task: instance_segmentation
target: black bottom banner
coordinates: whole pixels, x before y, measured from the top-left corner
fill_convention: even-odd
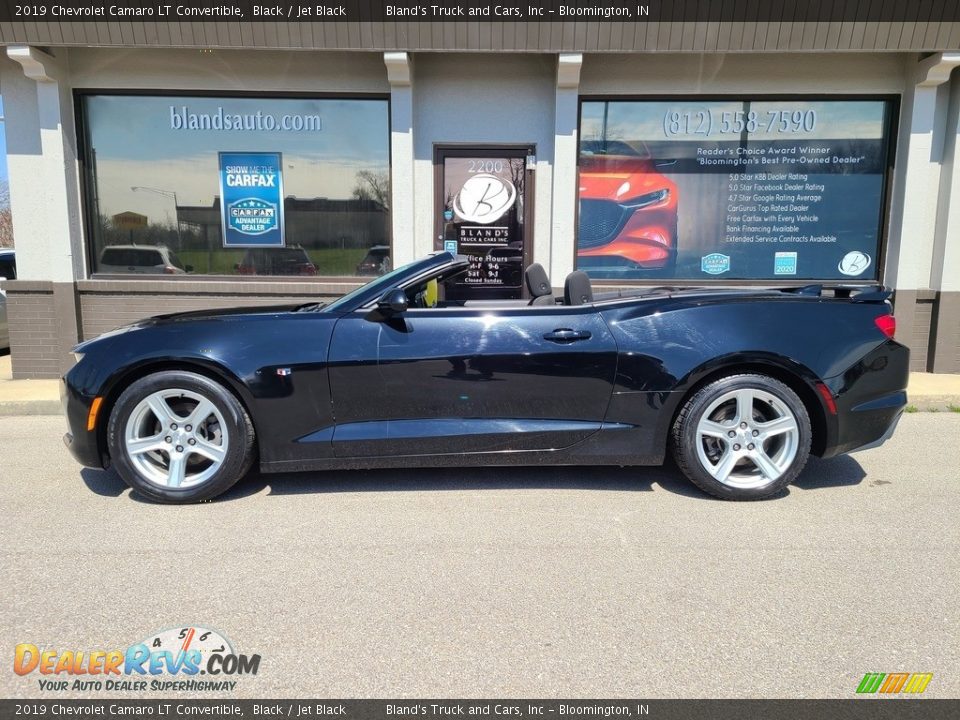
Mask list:
[[[863,698],[846,700],[541,700],[534,699],[484,700],[198,700],[162,699],[120,700],[0,700],[0,718],[30,718],[37,720],[52,718],[117,718],[140,717],[183,718],[342,718],[370,719],[425,718],[432,720],[459,718],[510,718],[517,720],[548,718],[649,718],[657,720],[737,720],[820,719],[909,720],[915,718],[960,718],[960,700]]]

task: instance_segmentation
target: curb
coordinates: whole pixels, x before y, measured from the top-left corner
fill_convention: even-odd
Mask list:
[[[912,396],[908,395],[908,412],[940,412],[955,413],[960,412],[960,396],[952,395],[934,395]],[[910,408],[916,408],[912,411]]]

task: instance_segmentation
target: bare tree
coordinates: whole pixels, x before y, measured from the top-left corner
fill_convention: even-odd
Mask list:
[[[526,171],[526,158],[509,158],[509,164],[511,181],[516,189],[518,193],[523,193]]]
[[[360,170],[356,176],[356,185],[353,191],[353,198],[361,200],[373,200],[386,210],[390,209],[390,183],[389,172],[383,171]]]
[[[9,192],[9,187],[6,181],[0,181],[0,248],[10,248],[14,247],[14,242],[11,210]]]

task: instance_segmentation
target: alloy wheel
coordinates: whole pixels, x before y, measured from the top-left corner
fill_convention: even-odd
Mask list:
[[[209,399],[198,393],[184,389],[170,388],[152,393],[139,402],[127,419],[124,436],[124,448],[131,463],[143,478],[154,484],[171,489],[195,487],[206,482],[215,475],[226,459],[230,438],[222,413]]]
[[[789,469],[797,455],[800,439],[800,431],[797,419],[784,401],[769,392],[752,388],[742,388],[725,393],[711,403],[702,414],[696,428],[697,454],[704,469],[716,480],[732,488],[745,489],[759,488],[775,482]]]

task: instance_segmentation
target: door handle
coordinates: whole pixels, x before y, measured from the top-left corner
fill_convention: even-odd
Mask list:
[[[560,343],[571,343],[576,341],[589,339],[592,334],[588,331],[580,331],[567,328],[560,328],[544,335],[543,338],[548,341]]]

